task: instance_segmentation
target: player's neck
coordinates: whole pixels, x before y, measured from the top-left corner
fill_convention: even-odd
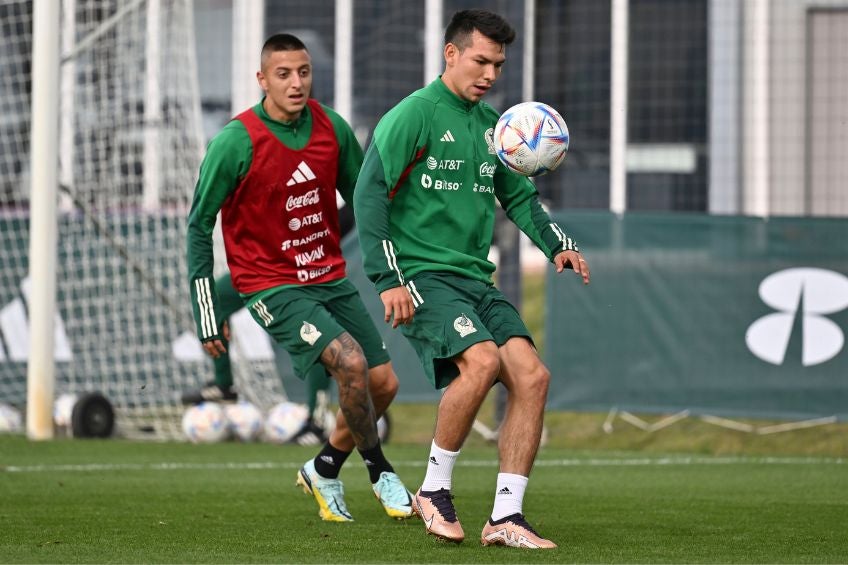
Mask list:
[[[279,122],[287,124],[291,124],[299,120],[303,114],[303,110],[293,114],[285,111],[275,105],[266,97],[262,103],[263,108],[268,116],[272,119]]]
[[[462,96],[457,87],[455,83],[447,72],[445,72],[440,77],[442,81],[446,88],[458,98],[463,100]]]

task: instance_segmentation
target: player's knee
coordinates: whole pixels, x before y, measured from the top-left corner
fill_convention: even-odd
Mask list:
[[[475,345],[470,348],[463,354],[460,369],[461,373],[471,375],[484,386],[489,387],[494,383],[500,371],[500,358],[497,346],[492,342],[484,342]]]
[[[539,363],[534,369],[528,372],[522,382],[522,385],[530,394],[544,398],[546,397],[549,389],[551,375],[549,370],[543,364]]]
[[[398,392],[399,388],[399,382],[396,376],[391,372],[391,378],[384,383],[382,387],[382,394],[383,398],[390,401],[395,398]]]
[[[490,382],[492,385],[497,378],[500,371],[500,360],[497,354],[489,356],[485,356],[479,360],[478,369],[479,374],[485,377],[486,381]]]
[[[340,361],[343,370],[357,380],[362,380],[363,382],[367,382],[368,376],[368,363],[364,356],[361,352],[351,352],[343,356],[343,357]]]
[[[399,381],[393,370],[389,366],[373,367],[369,372],[371,394],[376,404],[379,401],[387,405],[394,399],[399,389]]]
[[[361,351],[348,351],[334,359],[332,365],[326,365],[331,374],[340,386],[352,386],[366,388],[368,387],[368,366],[367,361]]]

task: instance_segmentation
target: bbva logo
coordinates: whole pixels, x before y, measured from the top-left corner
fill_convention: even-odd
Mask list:
[[[810,366],[826,362],[838,354],[843,348],[845,337],[840,327],[824,315],[836,313],[848,307],[848,277],[833,271],[817,268],[791,268],[776,272],[768,276],[759,284],[759,295],[762,301],[777,312],[762,317],[750,325],[746,333],[746,344],[751,352],[764,361],[780,366],[784,361],[796,316],[801,315],[802,345],[802,366]]]

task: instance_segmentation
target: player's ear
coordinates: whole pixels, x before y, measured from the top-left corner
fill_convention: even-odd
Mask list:
[[[267,92],[267,86],[265,77],[262,71],[260,70],[261,71],[257,71],[256,76],[257,81],[261,89],[265,92]]]
[[[447,43],[444,48],[444,55],[446,66],[453,66],[455,62],[458,55],[459,51],[456,45],[452,43]]]

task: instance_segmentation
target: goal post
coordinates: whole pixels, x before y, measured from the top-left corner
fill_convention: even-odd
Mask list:
[[[127,438],[181,439],[182,392],[199,387],[213,377],[212,361],[205,355],[195,334],[188,292],[185,240],[186,221],[206,140],[203,133],[197,72],[192,0],[8,0],[0,4],[0,22],[4,36],[0,54],[0,204],[0,388],[0,400],[26,411],[28,435],[39,440],[53,435],[53,403],[58,396],[101,394],[114,408],[116,433]],[[240,396],[264,409],[286,398],[270,341],[249,317],[234,316],[233,371]]]
[[[34,0],[33,7],[32,114],[31,137],[30,265],[32,288],[30,304],[30,352],[27,376],[27,436],[34,440],[47,440],[53,437],[52,409],[55,376],[53,328],[53,318],[56,301],[56,279],[57,225],[58,145],[55,133],[58,125],[59,103],[56,85],[59,81],[59,38],[60,16],[51,0]]]

